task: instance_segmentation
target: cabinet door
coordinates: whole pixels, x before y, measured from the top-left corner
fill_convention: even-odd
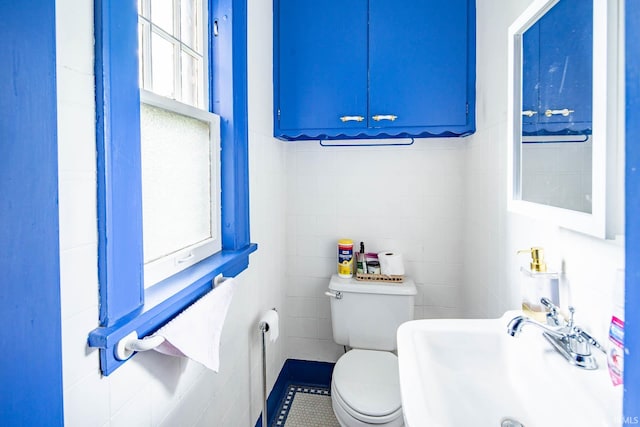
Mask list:
[[[470,27],[468,21],[467,0],[427,1],[405,0],[372,0],[368,3],[370,8],[369,45],[369,66],[370,90],[369,127],[455,126],[464,126],[467,122],[467,108],[468,32]],[[372,120],[376,116],[388,116],[378,121]],[[395,120],[389,120],[390,116],[397,116]]]
[[[276,107],[279,111],[279,129],[289,129],[320,130],[348,128],[367,128],[367,0],[352,0],[345,2],[337,0],[302,1],[298,0],[280,0],[276,12],[277,39],[274,44],[279,62],[276,81]]]
[[[591,129],[592,113],[592,48],[593,14],[591,1],[579,0],[560,0],[540,21],[540,106],[539,121],[545,130],[579,132]],[[547,117],[544,113],[548,110],[565,110],[563,109],[575,110],[567,116],[557,114]]]
[[[536,23],[523,34],[522,41],[522,127],[522,131],[524,135],[535,134],[538,130],[537,125],[540,114],[539,85],[540,75],[540,50],[539,23]]]

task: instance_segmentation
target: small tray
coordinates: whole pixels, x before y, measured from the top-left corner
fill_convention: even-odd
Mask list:
[[[404,279],[404,275],[389,275],[361,273],[356,273],[355,278],[359,281],[371,281],[393,283],[402,283]]]

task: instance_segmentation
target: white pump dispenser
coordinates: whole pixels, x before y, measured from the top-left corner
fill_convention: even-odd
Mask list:
[[[549,272],[544,257],[544,249],[540,247],[532,247],[529,249],[518,251],[518,253],[530,253],[531,257],[530,268],[522,267],[522,309],[526,315],[544,323],[546,316],[546,312],[545,308],[540,302],[541,298],[546,297],[555,305],[559,305],[559,274],[556,272]]]

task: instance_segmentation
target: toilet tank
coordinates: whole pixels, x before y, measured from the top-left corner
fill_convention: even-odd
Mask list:
[[[403,283],[372,282],[341,278],[335,273],[330,280],[329,289],[333,293],[338,293],[342,298],[330,297],[331,316],[334,341],[338,344],[356,348],[389,351],[395,350],[397,346],[396,337],[397,328],[406,321],[413,320],[415,296],[417,292],[414,282],[406,276]]]

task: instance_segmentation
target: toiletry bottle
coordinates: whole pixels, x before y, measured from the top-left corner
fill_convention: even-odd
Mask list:
[[[625,290],[624,277],[624,270],[617,270],[613,291],[613,308],[609,331],[609,343],[607,353],[607,363],[610,376],[613,386],[620,386],[623,382],[624,341],[624,294]]]
[[[351,278],[353,275],[353,241],[350,239],[342,239],[338,241],[338,261],[337,265],[338,275],[343,278]]]
[[[366,274],[367,272],[366,258],[365,256],[364,243],[360,241],[360,249],[359,253],[356,254],[356,268],[357,274]]]
[[[529,249],[518,251],[518,253],[530,253],[531,257],[530,268],[521,267],[522,277],[522,309],[525,314],[541,322],[545,322],[546,318],[546,311],[544,306],[540,302],[541,298],[546,297],[555,305],[559,305],[559,274],[556,272],[549,272],[544,257],[544,250],[540,247],[533,247]]]
[[[367,267],[367,273],[370,274],[380,274],[380,264],[379,262],[377,253],[371,252],[365,254],[366,263]]]

